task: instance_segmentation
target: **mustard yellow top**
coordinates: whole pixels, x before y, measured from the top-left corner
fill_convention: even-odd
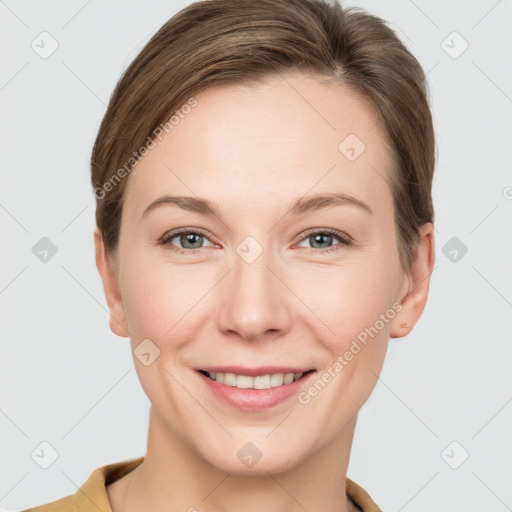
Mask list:
[[[138,458],[111,464],[95,469],[85,483],[73,494],[62,498],[56,501],[22,511],[25,512],[112,512],[106,489],[107,485],[119,479],[139,465],[145,457]],[[362,512],[382,512],[364,489],[347,477],[346,482],[346,491],[348,496]]]

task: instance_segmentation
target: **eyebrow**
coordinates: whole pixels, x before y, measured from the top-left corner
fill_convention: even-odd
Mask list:
[[[346,205],[355,206],[372,215],[374,214],[368,205],[362,201],[349,195],[341,193],[331,193],[329,194],[319,194],[311,196],[307,198],[303,197],[295,201],[289,205],[285,215],[298,215],[336,206]],[[217,206],[212,202],[208,200],[196,197],[186,196],[176,196],[164,195],[152,202],[145,210],[142,215],[141,220],[151,211],[165,205],[171,205],[176,206],[184,210],[191,211],[205,216],[223,218]]]

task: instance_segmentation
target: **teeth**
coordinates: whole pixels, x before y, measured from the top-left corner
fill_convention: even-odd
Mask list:
[[[254,377],[243,375],[239,375],[232,373],[212,372],[208,372],[208,376],[219,383],[233,387],[244,389],[250,388],[255,389],[268,389],[288,384],[301,378],[304,373],[292,373],[282,374],[282,373],[263,375]]]

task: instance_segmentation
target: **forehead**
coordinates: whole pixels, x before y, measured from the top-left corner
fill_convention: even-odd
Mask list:
[[[334,191],[352,194],[367,202],[374,201],[389,191],[386,180],[392,165],[392,157],[384,135],[371,108],[361,97],[341,84],[324,85],[313,75],[287,74],[258,83],[215,86],[194,95],[197,104],[194,108],[183,110],[173,127],[139,163],[131,173],[125,193],[125,207],[140,213],[149,203],[164,193],[204,197],[225,206],[239,201],[249,208],[265,207],[272,198],[285,203],[309,193]]]

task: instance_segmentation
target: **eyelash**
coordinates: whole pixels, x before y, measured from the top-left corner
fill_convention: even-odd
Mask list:
[[[346,235],[336,230],[327,228],[319,230],[312,229],[305,232],[303,238],[298,242],[300,243],[314,235],[323,234],[331,235],[338,239],[340,243],[333,246],[327,249],[316,249],[312,248],[307,250],[307,254],[325,254],[340,249],[340,246],[349,246],[352,244],[352,240]],[[162,245],[167,245],[169,250],[183,254],[195,254],[204,248],[188,249],[182,249],[171,244],[170,241],[182,234],[196,234],[208,239],[207,233],[200,229],[196,228],[194,229],[183,229],[169,233],[163,236],[159,243]]]

